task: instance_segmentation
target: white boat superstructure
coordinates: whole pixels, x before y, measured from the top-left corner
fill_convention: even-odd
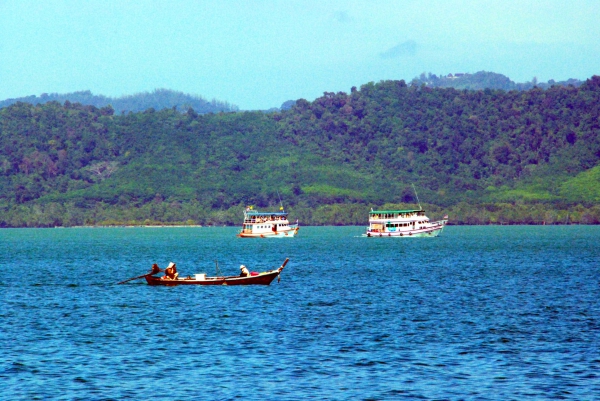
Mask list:
[[[244,238],[264,238],[268,237],[275,238],[279,238],[294,237],[297,233],[299,229],[298,221],[291,225],[288,219],[288,215],[285,211],[275,212],[261,212],[247,209],[244,213],[244,222],[241,231],[237,236]]]
[[[421,209],[412,209],[410,210],[382,210],[376,211],[372,210],[369,214],[369,225],[366,232],[363,236],[372,237],[434,237],[439,235],[449,220],[447,215],[441,220],[433,222],[425,215],[425,211]]]

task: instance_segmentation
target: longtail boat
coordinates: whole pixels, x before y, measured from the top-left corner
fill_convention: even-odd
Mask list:
[[[253,272],[248,276],[218,276],[208,277],[203,273],[193,275],[195,276],[181,277],[174,279],[165,278],[166,276],[156,277],[153,272],[143,276],[149,285],[155,286],[159,285],[166,286],[189,285],[269,285],[274,279],[278,277],[290,259],[286,258],[282,265],[276,269],[259,273]]]

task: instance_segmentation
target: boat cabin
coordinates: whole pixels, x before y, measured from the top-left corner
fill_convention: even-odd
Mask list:
[[[369,226],[368,231],[372,233],[400,233],[404,232],[408,233],[412,233],[416,230],[426,229],[429,225],[429,218],[425,215],[425,211],[421,209],[412,209],[408,210],[385,210],[371,211],[369,214]]]
[[[390,210],[374,211],[372,210],[369,214],[369,221],[386,220],[408,220],[412,221],[418,218],[429,220],[425,215],[425,211],[421,209],[415,209],[411,210]]]
[[[287,217],[288,214],[284,212],[258,212],[250,211],[245,213],[245,216],[242,228],[242,233],[262,233],[286,231],[290,229]]]

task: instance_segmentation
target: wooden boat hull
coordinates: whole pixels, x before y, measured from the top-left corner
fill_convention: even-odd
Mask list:
[[[163,277],[156,277],[151,273],[143,276],[149,285],[156,286],[198,285],[269,285],[274,279],[278,277],[290,259],[287,257],[283,264],[277,269],[259,273],[255,275],[245,276],[226,276],[206,277],[202,274],[195,275],[195,278],[190,277],[173,279],[166,279]]]
[[[160,277],[150,276],[145,276],[146,280],[149,285],[175,286],[180,285],[269,285],[279,274],[279,272],[271,272],[269,273],[263,273],[257,276],[243,277],[234,276],[218,277],[207,277],[203,280],[197,280],[193,278],[180,278],[173,280],[164,279]]]
[[[166,286],[189,285],[270,285],[275,278],[279,276],[280,272],[276,269],[275,271],[265,272],[255,276],[242,277],[238,276],[207,277],[203,280],[197,280],[193,278],[179,278],[175,280],[163,279],[162,277],[148,276],[145,277],[148,284],[155,286],[159,285]]]

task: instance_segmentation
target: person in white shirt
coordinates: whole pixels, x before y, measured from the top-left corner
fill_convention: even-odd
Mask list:
[[[170,262],[168,266],[165,270],[165,276],[162,277],[162,279],[175,280],[178,278],[179,274],[176,268],[176,264],[172,262]]]

